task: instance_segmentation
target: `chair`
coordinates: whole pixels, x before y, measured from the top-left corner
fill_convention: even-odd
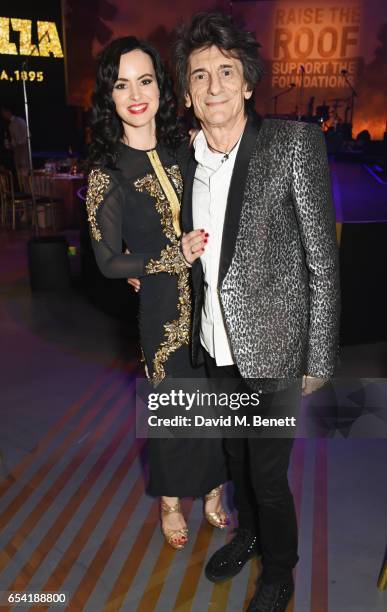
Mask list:
[[[34,221],[38,226],[38,217],[39,209],[44,209],[45,219],[49,218],[51,221],[50,226],[56,231],[57,224],[56,213],[63,204],[63,200],[54,196],[53,193],[53,179],[52,175],[46,174],[39,171],[34,171],[28,175],[28,186],[34,202],[34,208],[36,217]]]
[[[1,222],[4,226],[7,222],[7,213],[9,208],[11,209],[12,219],[12,229],[15,229],[16,225],[16,212],[23,212],[26,216],[28,218],[29,209],[33,210],[33,199],[31,193],[15,192],[14,187],[12,172],[5,168],[0,168],[0,186],[1,208]]]

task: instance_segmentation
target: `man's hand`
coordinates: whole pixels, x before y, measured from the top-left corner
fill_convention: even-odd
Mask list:
[[[141,285],[141,283],[139,279],[137,278],[128,278],[127,281],[127,283],[133,287],[135,292],[139,292]],[[130,252],[127,248],[125,251],[125,254],[130,254]]]
[[[329,381],[327,378],[315,377],[304,375],[302,379],[302,395],[305,396],[309,395],[314,392],[320,388]]]
[[[182,250],[186,262],[190,265],[199,257],[203,254],[209,235],[203,228],[199,230],[194,230],[188,233],[183,235],[181,242]]]

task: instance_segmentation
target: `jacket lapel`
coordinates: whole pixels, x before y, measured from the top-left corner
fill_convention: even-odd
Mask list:
[[[220,287],[230,265],[234,253],[239,224],[248,169],[251,156],[255,146],[261,122],[255,122],[249,119],[246,125],[237,154],[235,162],[228,195],[224,223],[221,249],[218,280],[218,287]]]
[[[184,184],[181,213],[182,231],[187,233],[193,230],[193,209],[192,202],[194,177],[197,165],[197,164],[192,151],[185,167],[183,176]],[[191,275],[194,292],[196,295],[202,288],[202,265],[199,257],[192,265]]]

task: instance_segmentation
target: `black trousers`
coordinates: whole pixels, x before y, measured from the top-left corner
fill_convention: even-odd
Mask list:
[[[287,474],[293,439],[288,437],[280,438],[252,437],[248,438],[224,438],[224,445],[231,477],[234,487],[234,505],[238,513],[239,526],[247,528],[257,535],[262,553],[263,579],[266,583],[284,582],[290,578],[292,570],[298,561],[297,546],[298,541],[296,516],[292,494],[289,487]],[[243,387],[241,376],[236,366],[217,366],[215,360],[204,350],[207,373],[212,378],[239,378]],[[269,393],[262,396],[262,401],[264,416],[270,415],[270,410],[275,394]],[[283,394],[287,391],[280,391],[276,393]],[[297,407],[293,407],[293,414]]]

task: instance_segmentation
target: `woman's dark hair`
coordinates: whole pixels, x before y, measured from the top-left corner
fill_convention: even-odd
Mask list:
[[[180,99],[183,103],[184,97],[188,90],[188,79],[189,57],[192,52],[201,48],[206,48],[214,45],[220,49],[225,51],[231,56],[239,59],[242,63],[245,81],[253,94],[246,102],[247,109],[253,109],[255,104],[254,95],[254,89],[264,74],[263,63],[258,51],[261,45],[256,40],[253,34],[235,25],[230,16],[219,12],[200,12],[193,17],[190,25],[184,26],[178,30],[174,46],[174,62],[176,74],[176,84]]]
[[[123,54],[138,49],[149,55],[152,60],[160,93],[159,109],[156,115],[156,133],[157,141],[174,149],[178,147],[182,139],[182,135],[178,125],[176,100],[173,90],[171,79],[166,70],[159,54],[151,45],[132,36],[115,39],[103,50],[98,59],[95,89],[93,95],[93,103],[90,126],[92,131],[92,138],[89,150],[88,160],[90,165],[100,164],[114,167],[117,155],[117,144],[124,134],[122,121],[116,112],[112,96],[113,87],[118,77],[120,59]]]

